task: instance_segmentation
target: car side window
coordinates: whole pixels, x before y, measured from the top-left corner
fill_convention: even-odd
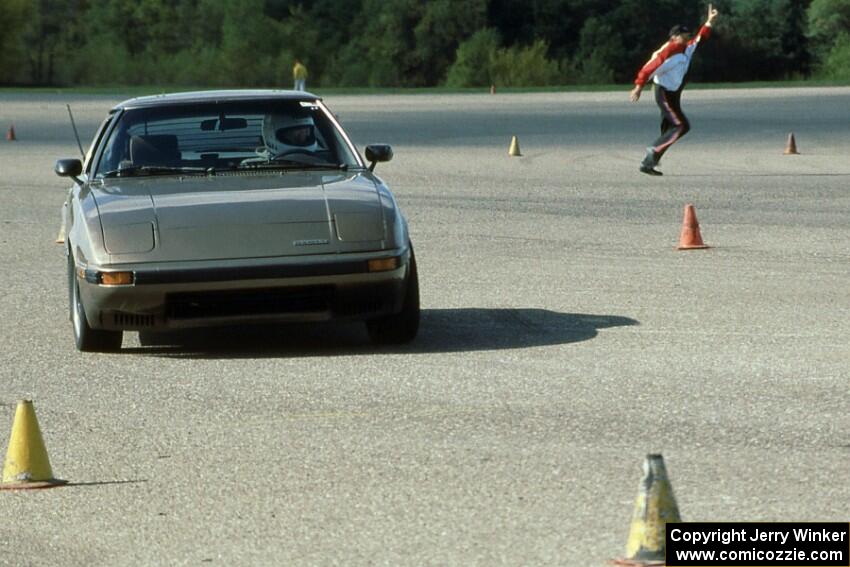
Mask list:
[[[89,148],[85,155],[84,160],[83,169],[86,174],[90,174],[93,158],[95,151],[108,128],[108,127],[115,115],[114,113],[110,113],[104,120],[96,131]]]
[[[129,154],[129,140],[126,130],[126,121],[122,120],[115,125],[105,145],[105,147],[99,162],[97,175],[99,176],[104,172],[110,171],[118,169],[119,165]]]

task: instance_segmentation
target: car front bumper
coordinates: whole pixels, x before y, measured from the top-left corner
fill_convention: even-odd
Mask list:
[[[259,322],[295,322],[341,320],[364,320],[399,312],[403,306],[406,278],[409,270],[410,250],[375,253],[282,258],[152,264],[119,265],[100,268],[87,267],[77,270],[81,297],[89,326],[95,329],[118,330],[163,330]],[[133,283],[129,285],[101,285],[96,275],[104,271],[133,272]],[[388,271],[369,272],[369,260],[398,257],[398,267]]]

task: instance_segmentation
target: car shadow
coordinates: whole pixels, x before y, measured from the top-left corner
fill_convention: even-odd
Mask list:
[[[140,335],[140,346],[125,348],[123,352],[162,357],[219,359],[230,358],[258,358],[349,355],[387,353],[424,354],[496,350],[567,344],[588,340],[597,336],[599,329],[640,324],[635,320],[624,316],[563,313],[542,309],[520,308],[460,308],[456,309],[426,309],[422,311],[419,334],[412,343],[398,346],[376,346],[371,343],[362,323],[297,325],[246,326]]]

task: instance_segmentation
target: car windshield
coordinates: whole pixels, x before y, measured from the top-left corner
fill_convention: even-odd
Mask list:
[[[152,175],[203,174],[217,171],[252,168],[295,169],[337,169],[360,166],[358,161],[342,134],[319,105],[312,101],[263,100],[165,106],[131,109],[124,112],[110,133],[94,177],[115,177]]]

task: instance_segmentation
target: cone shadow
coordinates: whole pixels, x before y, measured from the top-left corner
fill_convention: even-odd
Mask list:
[[[13,492],[42,491],[58,488],[104,486],[111,485],[136,484],[149,482],[146,480],[129,480],[107,481],[77,482],[56,479],[48,482],[42,482],[0,485],[0,490]]]
[[[99,481],[81,482],[68,482],[63,486],[68,487],[87,487],[104,486],[115,485],[136,484],[147,483],[149,480],[141,479],[137,479],[135,480],[131,479],[129,480]]]
[[[459,309],[427,309],[422,311],[419,335],[411,344],[394,347],[377,347],[370,343],[363,323],[338,324],[260,326],[214,329],[203,329],[184,332],[140,336],[141,348],[125,348],[124,351],[157,356],[191,358],[294,357],[300,356],[370,354],[385,352],[422,354],[498,350],[567,344],[588,340],[597,336],[599,329],[640,324],[635,320],[624,316],[563,313],[542,309],[463,308]]]

